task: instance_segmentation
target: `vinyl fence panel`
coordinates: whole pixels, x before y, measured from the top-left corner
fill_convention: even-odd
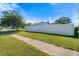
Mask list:
[[[65,35],[74,36],[74,25],[72,24],[37,24],[39,25],[28,26],[27,25],[25,30],[35,32],[40,32],[47,33],[58,34]]]

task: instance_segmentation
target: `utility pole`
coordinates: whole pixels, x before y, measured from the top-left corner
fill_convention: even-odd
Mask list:
[[[78,27],[79,25],[79,6],[78,8]]]
[[[79,6],[78,8],[78,31],[79,29]],[[78,37],[79,39],[79,36]]]
[[[1,25],[1,21],[0,19],[0,23]]]

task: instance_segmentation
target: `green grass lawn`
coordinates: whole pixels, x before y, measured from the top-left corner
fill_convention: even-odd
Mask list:
[[[45,53],[40,51],[34,47],[32,47],[32,46],[25,43],[21,41],[9,36],[10,35],[0,35],[0,56],[40,56],[49,55]]]
[[[38,40],[51,44],[53,44],[57,46],[59,46],[70,49],[74,50],[79,51],[79,39],[77,38],[68,37],[64,36],[53,35],[40,33],[27,32],[21,31],[16,34],[18,34],[23,36],[32,38]]]

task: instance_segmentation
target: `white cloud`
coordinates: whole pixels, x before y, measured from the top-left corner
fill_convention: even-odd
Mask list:
[[[14,10],[15,9],[20,7],[16,4],[12,3],[13,4],[9,3],[0,3],[0,11],[10,10]]]
[[[26,23],[38,23],[41,22],[37,20],[39,19],[29,16],[27,16],[25,20],[26,20]]]
[[[78,18],[77,20],[76,18],[73,22],[75,26],[78,26],[79,24]]]
[[[2,4],[1,2],[0,7],[0,11],[11,10],[13,8],[8,4]]]
[[[78,14],[76,14],[78,13],[74,14],[72,18],[74,19],[72,21],[75,26],[78,26],[79,24]]]
[[[16,4],[12,3],[11,5],[17,8],[21,8]]]

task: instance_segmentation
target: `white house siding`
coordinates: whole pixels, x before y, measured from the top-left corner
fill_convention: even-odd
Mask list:
[[[26,31],[39,32],[47,33],[58,34],[66,35],[73,36],[74,34],[74,25],[72,24],[37,24],[39,25],[30,26],[26,26]]]

